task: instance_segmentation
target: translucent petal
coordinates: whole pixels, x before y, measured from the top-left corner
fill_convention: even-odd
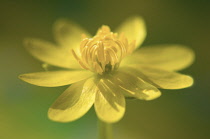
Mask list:
[[[180,89],[192,86],[193,82],[193,78],[189,76],[174,72],[170,71],[168,71],[151,67],[141,66],[137,66],[137,65],[133,67],[136,69],[148,78],[152,83],[156,84],[157,87],[165,89]]]
[[[83,70],[72,71],[68,71],[62,70],[64,71],[53,71],[41,72],[33,73],[23,74],[19,76],[19,78],[28,83],[40,86],[51,87],[61,86],[71,84],[85,79],[91,76],[93,73],[89,71]]]
[[[174,71],[183,69],[191,65],[194,60],[194,54],[192,50],[184,46],[178,45],[157,45],[159,46],[148,47],[144,47],[136,51],[136,52],[124,59],[122,64],[137,64],[148,65],[157,68],[161,68],[161,69]]]
[[[78,25],[74,23],[73,22],[66,19],[59,19],[61,20],[57,20],[54,25],[54,32],[55,38],[60,45],[68,50],[71,48],[79,48],[80,44],[82,40],[82,35],[84,35],[84,34],[88,37],[90,37],[89,33],[82,28]]]
[[[103,122],[111,123],[119,121],[123,116],[125,111],[125,99],[122,93],[120,92],[119,91],[117,86],[110,83],[109,84],[109,80],[105,79],[100,79],[100,80],[97,85],[99,90],[98,91],[96,94],[95,102],[94,106],[95,106],[96,113],[100,120],[105,121]]]
[[[155,99],[161,95],[161,93],[156,87],[151,84],[148,83],[141,78],[141,76],[135,72],[132,71],[128,68],[123,68],[119,69],[119,72],[115,73],[112,78],[111,82],[125,91],[126,95],[140,99],[145,100],[151,100]]]
[[[90,109],[93,104],[95,99],[96,87],[93,81],[93,78],[91,78],[85,81],[81,81],[70,86],[54,103],[50,108],[48,112],[48,116],[51,120],[59,122],[68,122],[76,120],[81,117]]]
[[[124,33],[125,35],[128,39],[128,40],[130,44],[133,40],[136,40],[136,47],[140,46],[143,42],[146,36],[146,29],[144,21],[141,17],[137,16],[136,16],[129,18],[120,25],[119,28],[117,28],[116,32],[119,33]]]
[[[61,48],[61,47],[56,46],[49,42],[37,39],[29,38],[31,39],[27,38],[29,39],[25,39],[25,41],[24,41],[26,49],[36,58],[48,64],[49,64],[60,67],[67,68],[79,69],[80,67],[80,66],[73,56],[70,49],[69,50],[69,51],[66,50]]]

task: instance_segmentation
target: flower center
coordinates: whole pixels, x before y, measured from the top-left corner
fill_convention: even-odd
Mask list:
[[[118,34],[116,33],[111,32],[109,27],[104,25],[97,31],[97,34],[92,38],[84,38],[80,45],[80,49],[78,54],[77,55],[73,49],[72,52],[74,56],[81,66],[83,68],[99,74],[102,75],[102,74],[116,70],[119,66],[122,59],[133,51],[135,47],[135,40],[133,41],[129,44],[127,38],[122,33],[118,38]]]

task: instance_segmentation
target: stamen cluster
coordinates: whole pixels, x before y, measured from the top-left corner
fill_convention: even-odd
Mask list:
[[[115,33],[111,32],[109,27],[104,25],[98,31],[96,35],[92,38],[84,38],[82,42],[81,43],[79,53],[78,51],[77,55],[73,49],[72,52],[74,56],[77,60],[81,66],[83,68],[97,73],[101,75],[104,73],[110,72],[117,69],[119,66],[122,59],[133,51],[135,46],[135,40],[129,44],[127,38],[122,33],[119,38],[117,33]]]

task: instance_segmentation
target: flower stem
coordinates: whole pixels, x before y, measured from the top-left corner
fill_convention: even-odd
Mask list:
[[[103,122],[104,121],[98,120],[98,124],[99,134],[99,139],[113,139],[112,134],[112,124]]]

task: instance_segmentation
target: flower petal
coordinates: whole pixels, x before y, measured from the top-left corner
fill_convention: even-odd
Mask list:
[[[85,79],[91,76],[93,73],[89,71],[83,70],[72,71],[68,71],[62,70],[64,71],[53,71],[41,72],[33,73],[23,74],[19,76],[19,78],[28,83],[40,86],[50,87],[54,87],[66,85],[74,83]]]
[[[168,71],[151,67],[141,66],[137,66],[137,65],[133,67],[140,72],[148,78],[148,80],[152,81],[157,87],[165,89],[180,89],[192,86],[193,82],[193,78],[189,76],[174,72],[170,71]]]
[[[91,78],[86,81],[81,81],[72,85],[66,90],[64,92],[54,103],[50,108],[48,112],[48,116],[51,120],[59,122],[68,122],[76,120],[81,117],[90,109],[93,104],[95,99],[96,87],[93,81],[93,78]]]
[[[116,32],[120,33],[124,33],[124,34],[128,39],[129,43],[130,43],[135,40],[136,42],[136,47],[140,46],[143,42],[146,36],[146,29],[144,21],[141,17],[137,16],[136,16],[129,18],[120,25],[119,28],[117,28]]]
[[[88,37],[90,37],[89,33],[82,28],[78,25],[74,23],[73,22],[66,19],[59,19],[61,20],[57,20],[54,25],[54,32],[55,38],[59,44],[65,48],[69,49],[70,48],[79,48],[80,44],[82,40],[82,35],[84,35],[84,34]]]
[[[145,100],[152,100],[158,98],[161,94],[161,92],[154,86],[148,83],[141,78],[141,76],[135,72],[134,72],[128,68],[123,68],[119,69],[119,72],[118,72],[113,76],[112,83],[118,86],[124,90],[126,95],[140,99]]]
[[[44,41],[37,39],[27,38],[29,39],[25,39],[25,41],[24,41],[26,49],[36,58],[48,64],[60,67],[67,68],[80,69],[80,66],[73,56],[70,49],[68,51],[52,44],[52,43],[45,41]]]
[[[97,86],[98,86],[98,91],[96,94],[95,102],[94,106],[95,106],[96,113],[100,120],[105,121],[103,122],[111,123],[119,121],[123,116],[125,111],[125,99],[122,93],[120,92],[119,91],[117,86],[115,85],[110,84],[108,80],[106,79],[100,79]]]
[[[138,50],[134,53],[126,58],[125,58],[123,62],[127,64],[137,64],[148,65],[157,68],[174,71],[183,69],[191,65],[194,60],[194,54],[192,50],[184,46],[178,45],[160,45],[156,46],[150,47],[145,47]]]

